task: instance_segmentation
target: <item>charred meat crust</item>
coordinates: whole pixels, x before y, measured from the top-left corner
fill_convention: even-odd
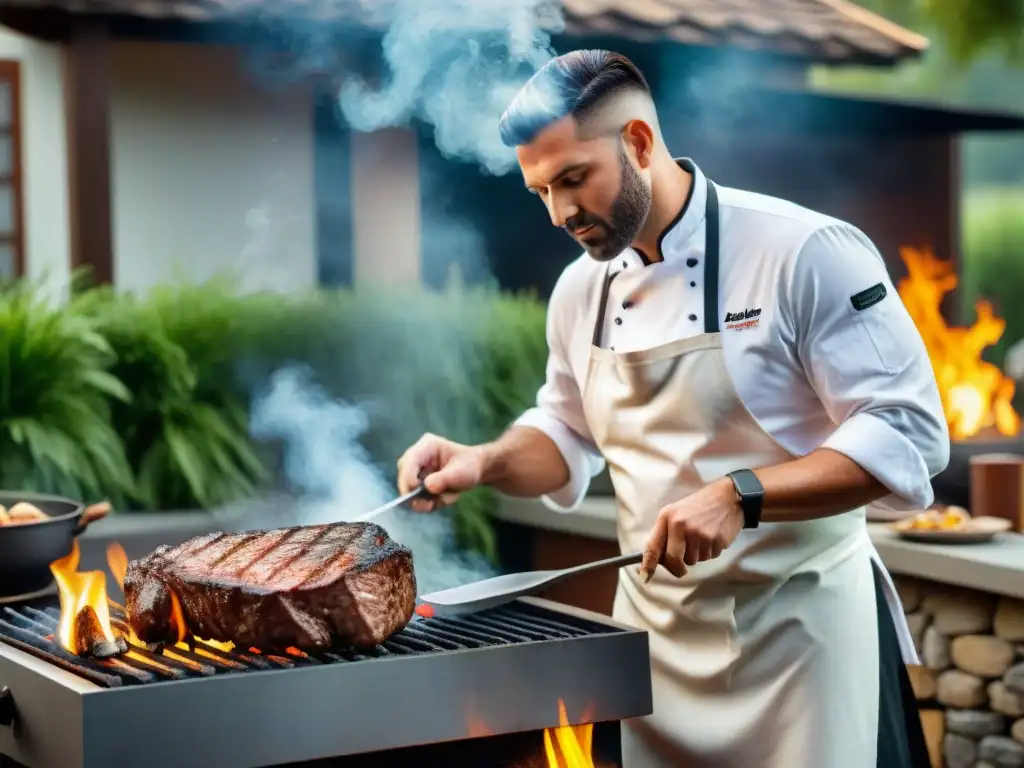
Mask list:
[[[390,538],[384,529],[372,523],[341,523],[328,525],[233,533],[216,533],[197,537],[176,546],[161,546],[148,555],[129,563],[125,580],[126,612],[138,638],[147,643],[173,643],[179,639],[178,606],[188,634],[220,641],[232,641],[237,647],[318,649],[333,646],[367,647],[379,644],[408,624],[414,612],[416,588],[411,551]]]

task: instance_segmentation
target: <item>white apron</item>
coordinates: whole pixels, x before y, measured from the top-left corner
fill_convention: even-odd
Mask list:
[[[874,768],[879,696],[877,620],[871,546],[863,508],[813,521],[762,525],[743,532],[719,558],[694,566],[679,580],[660,567],[647,586],[634,568],[621,569],[613,617],[649,632],[654,702],[653,715],[622,724],[623,768]],[[600,347],[611,271],[596,311],[594,338],[583,395],[587,424],[608,465],[618,502],[618,539],[623,552],[643,550],[661,507],[679,500],[733,470],[775,465],[795,458],[776,443],[748,413],[726,372],[717,325],[718,196],[709,180],[706,260],[705,333],[643,351],[618,353]],[[889,588],[905,655],[915,660],[898,600]]]

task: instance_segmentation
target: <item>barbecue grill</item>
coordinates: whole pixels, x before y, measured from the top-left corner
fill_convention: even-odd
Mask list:
[[[283,765],[414,747],[539,730],[559,725],[558,701],[564,702],[569,724],[615,721],[651,713],[652,705],[647,633],[618,624],[603,616],[538,599],[526,599],[482,613],[453,619],[418,618],[386,643],[368,651],[339,650],[318,654],[223,651],[201,641],[160,654],[132,645],[129,654],[101,662],[66,652],[55,637],[60,611],[53,598],[0,608],[0,754],[28,768],[182,768],[248,768]],[[406,755],[403,765],[424,764]]]

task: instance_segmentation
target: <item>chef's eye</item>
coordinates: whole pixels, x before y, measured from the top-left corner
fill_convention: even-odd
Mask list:
[[[582,185],[586,178],[585,174],[580,174],[570,175],[563,178],[562,182],[564,186],[571,188],[577,188]]]

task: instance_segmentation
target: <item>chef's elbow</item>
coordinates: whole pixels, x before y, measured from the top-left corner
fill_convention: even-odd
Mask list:
[[[925,446],[921,449],[922,457],[929,472],[929,477],[934,478],[945,470],[949,466],[951,448],[948,430],[943,420],[943,428],[935,434],[929,437]]]
[[[949,459],[948,439],[944,423],[919,407],[900,406],[864,410],[843,421],[821,446],[834,450],[851,458],[883,485],[890,493],[874,503],[883,508],[901,511],[927,508],[934,500],[931,478],[945,467]]]
[[[931,481],[948,467],[950,459],[950,440],[948,427],[943,410],[936,396],[934,403],[930,402],[931,398],[925,398],[913,406],[905,405],[901,408],[884,409],[876,414],[892,428],[890,444],[894,466],[900,466],[898,445],[901,441],[897,433],[901,434],[905,445],[910,449],[900,474],[905,474],[905,479],[895,482],[896,476],[889,477],[887,484],[899,499],[891,497],[881,505],[896,509],[920,509],[929,507],[934,501],[934,492]]]
[[[911,415],[906,419],[912,426],[908,433],[908,437],[915,446],[927,470],[929,479],[935,477],[946,469],[950,460],[950,438],[947,420],[936,389],[932,397],[923,397],[912,411],[916,411],[916,418]]]

